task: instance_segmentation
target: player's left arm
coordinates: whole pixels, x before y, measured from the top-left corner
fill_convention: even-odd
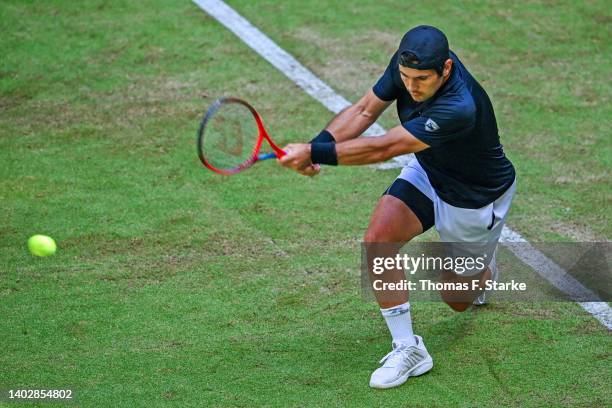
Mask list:
[[[313,164],[344,165],[357,165],[381,162],[403,154],[419,152],[430,147],[438,148],[446,143],[469,136],[475,125],[475,106],[471,99],[441,99],[424,114],[405,122],[400,126],[394,127],[383,136],[368,138],[359,138],[338,143],[331,142],[307,144],[291,144],[283,148],[288,154],[279,160],[281,164],[302,173],[307,168]]]
[[[335,149],[336,164],[347,165],[359,165],[383,162],[397,156],[422,151],[430,146],[415,137],[401,125],[389,130],[385,135],[377,137],[365,137],[354,139],[339,143],[325,143],[315,146],[316,152],[312,152],[313,144],[289,144],[284,149],[288,154],[279,160],[283,166],[299,171],[309,166],[323,155],[332,155]],[[327,163],[324,159],[321,163]]]
[[[336,144],[336,152],[338,164],[347,165],[359,165],[383,162],[400,155],[418,152],[430,147],[415,137],[402,126],[398,126],[389,130],[385,135],[378,137],[369,137],[356,139]]]

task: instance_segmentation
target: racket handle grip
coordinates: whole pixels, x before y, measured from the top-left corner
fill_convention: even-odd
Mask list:
[[[270,159],[277,158],[277,157],[276,153],[264,153],[257,156],[258,161]]]

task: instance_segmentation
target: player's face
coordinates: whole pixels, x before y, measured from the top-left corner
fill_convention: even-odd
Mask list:
[[[452,62],[449,58],[445,64],[445,67],[441,76],[434,69],[424,70],[419,70],[399,65],[400,76],[406,88],[414,100],[418,102],[422,102],[432,97],[445,81],[450,72]]]

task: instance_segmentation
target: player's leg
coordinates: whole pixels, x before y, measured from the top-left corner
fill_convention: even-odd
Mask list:
[[[389,194],[385,194],[380,199],[374,211],[364,239],[369,268],[368,269],[370,281],[382,280],[386,283],[397,283],[402,281],[405,277],[403,269],[385,269],[384,274],[374,274],[372,265],[374,258],[394,258],[402,246],[424,231],[421,222],[414,213],[401,199]],[[408,302],[408,291],[378,290],[373,292],[380,307],[386,309]]]
[[[438,222],[436,226],[442,241],[461,247],[465,247],[464,251],[468,254],[472,253],[472,257],[483,256],[486,261],[486,268],[478,273],[466,273],[464,277],[446,270],[442,275],[442,281],[460,283],[467,283],[471,289],[473,280],[480,282],[479,289],[466,291],[441,291],[441,297],[452,308],[457,311],[463,311],[473,304],[485,304],[483,287],[487,280],[498,280],[498,275],[495,252],[506,219],[509,212],[516,187],[515,182],[504,194],[492,203],[479,209],[468,209],[454,207],[440,200],[435,202],[436,215]]]
[[[490,280],[496,283],[499,279],[499,270],[497,266],[496,257],[497,249],[495,249],[491,260],[489,264],[488,268],[490,272]],[[487,291],[483,290],[477,298],[473,302],[474,306],[479,306],[486,305],[488,300]]]
[[[441,298],[455,311],[462,312],[466,310],[482,293],[484,289],[486,281],[491,279],[492,275],[490,268],[488,266],[481,272],[472,276],[460,276],[451,271],[442,271],[441,282],[447,283],[451,282],[456,284],[458,283],[465,284],[471,289],[459,291],[451,290],[444,290],[440,291]],[[472,289],[472,283],[474,280],[479,282],[478,288]]]
[[[371,219],[370,224],[364,238],[371,282],[378,280],[388,283],[397,283],[406,278],[402,269],[385,269],[385,273],[378,275],[373,272],[373,259],[378,258],[394,258],[403,245],[433,225],[433,202],[411,183],[399,177],[380,199]],[[380,361],[384,364],[371,375],[370,386],[377,388],[388,388],[400,385],[410,377],[422,374],[432,368],[433,362],[420,337],[413,334],[408,291],[390,290],[375,290],[375,295],[393,340],[392,351]]]
[[[397,178],[380,199],[374,211],[368,228],[364,238],[370,281],[380,280],[385,284],[393,283],[397,284],[406,278],[403,269],[386,269],[382,275],[374,273],[373,263],[376,258],[382,259],[395,258],[400,248],[415,237],[433,226],[433,202],[410,182],[402,178]],[[407,290],[375,290],[374,294],[389,327],[394,342],[403,342],[414,344],[410,315]]]

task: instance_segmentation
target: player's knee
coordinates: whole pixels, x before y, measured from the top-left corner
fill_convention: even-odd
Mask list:
[[[370,226],[364,235],[363,239],[365,243],[400,243],[404,244],[410,241],[414,237],[410,236],[401,236],[388,230],[387,228],[374,226]]]
[[[459,312],[463,312],[468,309],[471,304],[471,303],[462,302],[450,301],[445,301],[449,307],[455,311]]]
[[[374,230],[368,229],[365,234],[363,240],[366,243],[373,243],[382,242],[379,240],[383,237],[378,232]]]
[[[382,229],[374,227],[370,227],[366,232],[363,239],[365,243],[378,243],[391,242],[388,235]]]
[[[444,290],[440,291],[440,295],[443,301],[450,307],[455,311],[459,312],[463,312],[470,306],[471,302],[469,302],[465,295],[455,291],[448,291]]]

